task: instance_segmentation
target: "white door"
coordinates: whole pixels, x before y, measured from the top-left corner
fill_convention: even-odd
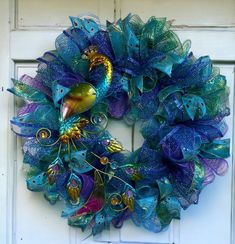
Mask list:
[[[69,25],[68,15],[76,16],[81,13],[90,12],[98,15],[103,22],[107,19],[112,20],[125,16],[130,12],[137,13],[145,20],[152,15],[174,19],[174,27],[182,40],[192,39],[192,49],[196,56],[209,55],[221,69],[221,73],[227,76],[228,83],[231,91],[230,96],[231,114],[227,121],[229,125],[227,136],[231,138],[231,149],[233,145],[233,120],[235,53],[235,0],[181,0],[175,1],[167,0],[41,0],[0,0],[0,120],[0,153],[1,157],[0,166],[0,244],[17,244],[21,243],[28,244],[74,244],[79,243],[90,234],[69,227],[64,219],[60,218],[60,213],[62,206],[58,205],[52,207],[43,199],[42,195],[30,192],[26,190],[22,165],[21,142],[11,133],[8,121],[13,114],[16,105],[12,96],[6,90],[11,84],[10,77],[17,78],[25,73],[34,76],[37,64],[34,60],[46,51],[54,48],[55,37],[65,28]],[[95,238],[89,237],[83,244],[99,241],[114,243],[142,243],[173,244],[228,244],[235,243],[234,212],[234,184],[235,170],[231,155],[229,161],[230,169],[225,177],[217,178],[214,183],[206,188],[201,195],[199,204],[191,207],[186,211],[182,213],[182,219],[178,221],[173,221],[168,230],[158,234],[151,233],[136,227],[131,223],[126,223],[120,231],[112,229],[103,233]],[[109,126],[120,141],[125,141],[125,147],[131,149],[132,145],[131,137],[132,131],[126,126],[111,122]],[[134,146],[136,149],[142,140],[137,129],[134,133]]]

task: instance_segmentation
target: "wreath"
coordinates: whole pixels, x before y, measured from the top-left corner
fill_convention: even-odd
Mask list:
[[[226,79],[212,63],[208,55],[197,59],[190,51],[190,41],[181,42],[176,34],[171,29],[171,22],[163,18],[152,17],[144,24],[139,15],[130,15],[113,23],[107,22],[106,26],[101,25],[98,18],[92,15],[76,17],[70,17],[72,26],[59,35],[55,42],[55,50],[47,52],[40,58],[36,76],[33,78],[27,75],[22,76],[19,80],[13,79],[14,87],[8,90],[25,101],[11,121],[12,130],[23,139],[23,161],[27,166],[27,188],[32,191],[43,192],[44,196],[52,205],[63,199],[65,206],[61,216],[68,218],[68,224],[83,229],[91,228],[93,236],[112,225],[120,229],[126,219],[132,219],[135,224],[154,232],[165,230],[174,218],[179,219],[181,208],[186,209],[192,204],[196,204],[203,188],[214,180],[216,174],[223,175],[229,166],[225,158],[229,157],[229,139],[221,139],[228,130],[224,118],[229,115],[228,99],[229,90],[226,84]],[[143,145],[133,152],[126,150],[119,141],[112,136],[106,128],[110,118],[124,121],[132,127],[137,121],[141,123],[140,132],[144,139]]]

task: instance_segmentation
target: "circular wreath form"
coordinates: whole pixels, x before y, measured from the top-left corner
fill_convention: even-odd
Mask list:
[[[25,75],[18,80],[13,79],[14,87],[8,90],[25,101],[16,116],[11,121],[13,131],[25,139],[23,148],[25,164],[29,165],[27,173],[27,188],[32,191],[42,191],[46,199],[53,205],[62,198],[66,204],[61,216],[68,218],[69,225],[78,227],[84,230],[91,227],[93,236],[109,226],[111,222],[117,228],[121,227],[124,221],[131,218],[137,226],[143,226],[153,232],[162,231],[168,226],[173,218],[180,218],[180,210],[198,202],[199,194],[203,188],[214,180],[215,174],[222,175],[226,172],[228,165],[224,158],[229,157],[229,139],[221,139],[228,130],[223,118],[229,115],[228,100],[229,93],[225,77],[219,74],[219,69],[212,66],[212,62],[207,56],[196,59],[190,51],[190,40],[182,44],[177,36],[170,28],[171,23],[164,18],[151,17],[145,24],[137,15],[130,15],[113,23],[107,22],[106,26],[102,26],[96,16],[71,17],[72,26],[57,37],[55,42],[56,50],[46,52],[39,60],[39,65],[35,79]],[[144,139],[143,145],[134,152],[127,151],[106,129],[109,118],[122,119],[129,125],[133,125],[136,121],[142,122],[140,131]]]

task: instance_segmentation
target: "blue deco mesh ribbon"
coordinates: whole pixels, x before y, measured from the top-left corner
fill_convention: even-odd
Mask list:
[[[112,224],[119,229],[125,220],[132,219],[135,224],[154,232],[165,230],[174,218],[180,218],[180,210],[198,202],[199,195],[203,188],[214,180],[215,175],[224,175],[228,167],[228,162],[224,159],[229,157],[229,139],[222,139],[228,129],[224,119],[229,114],[228,99],[229,93],[225,77],[221,75],[218,68],[213,67],[212,62],[208,56],[197,58],[190,51],[190,41],[181,42],[177,36],[170,28],[170,23],[164,18],[151,17],[145,24],[137,15],[130,15],[113,23],[107,22],[106,26],[101,25],[97,17],[93,15],[74,17],[69,17],[73,25],[58,36],[55,43],[56,50],[47,52],[39,60],[37,75],[33,78],[25,75],[19,80],[13,80],[14,87],[8,90],[25,102],[11,122],[12,130],[19,136],[24,137],[24,163],[29,165],[27,176],[27,188],[32,191],[42,191],[46,199],[52,204],[62,199],[66,204],[61,216],[68,218],[69,225],[84,229],[91,228],[93,236]],[[142,122],[140,132],[144,138],[143,146],[131,153],[125,150],[122,146],[106,129],[108,118],[123,120],[130,126],[138,121]]]

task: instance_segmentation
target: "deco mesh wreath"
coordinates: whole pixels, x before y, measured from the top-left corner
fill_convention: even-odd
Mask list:
[[[182,44],[177,36],[170,28],[170,23],[164,18],[159,19],[152,17],[145,23],[136,15],[128,15],[125,19],[102,26],[96,16],[71,17],[72,26],[57,37],[55,44],[56,50],[46,52],[40,59],[36,77],[32,78],[26,75],[17,80],[13,79],[14,87],[8,90],[26,102],[11,121],[13,132],[25,139],[23,148],[25,164],[29,165],[27,176],[27,188],[32,191],[42,191],[46,199],[53,205],[62,198],[66,204],[61,216],[68,218],[68,224],[83,229],[92,228],[93,235],[109,227],[111,222],[117,228],[121,227],[124,221],[131,218],[137,226],[143,226],[152,232],[160,232],[168,226],[173,218],[180,218],[180,208],[184,209],[197,202],[201,190],[215,179],[215,174],[222,175],[226,172],[228,165],[225,159],[229,156],[229,139],[221,139],[228,130],[223,118],[229,115],[228,100],[229,93],[225,77],[219,74],[219,69],[212,66],[212,62],[207,56],[196,59],[190,51],[190,40]],[[129,152],[105,129],[109,118],[123,120],[131,126],[137,121],[141,121],[141,133],[144,138],[144,144],[134,152]]]

